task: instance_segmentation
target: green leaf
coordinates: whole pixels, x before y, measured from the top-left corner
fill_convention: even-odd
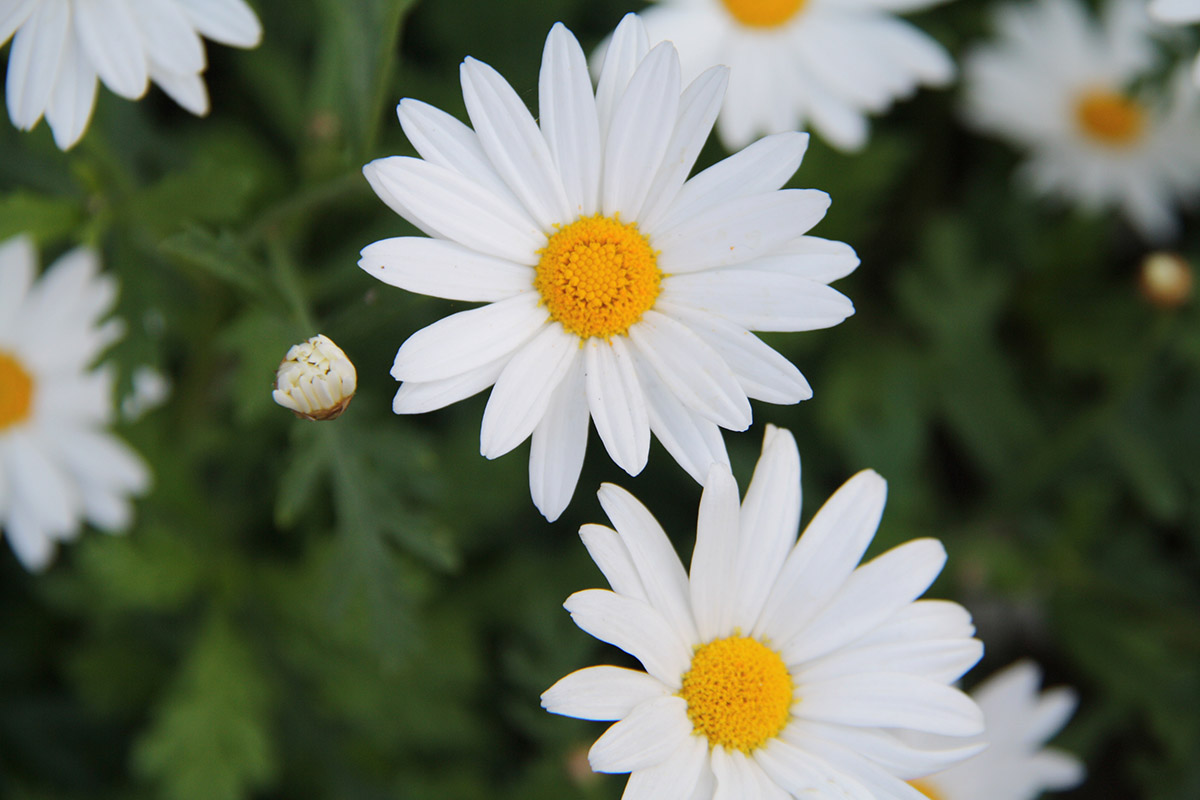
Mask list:
[[[0,198],[0,241],[22,233],[30,235],[39,243],[66,236],[83,223],[83,211],[78,200],[71,198],[49,197],[22,191],[18,191]]]
[[[171,236],[162,242],[160,248],[165,255],[179,265],[193,270],[250,294],[262,296],[266,294],[262,267],[244,250],[232,234],[224,232],[216,236],[201,227],[193,227],[185,231]]]

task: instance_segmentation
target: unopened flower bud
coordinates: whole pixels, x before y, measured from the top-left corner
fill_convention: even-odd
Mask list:
[[[298,416],[312,420],[331,420],[341,415],[355,394],[356,388],[356,370],[343,351],[326,336],[318,335],[291,348],[277,370],[276,385],[273,395],[275,402],[291,410]]]
[[[1156,307],[1169,309],[1178,308],[1188,301],[1192,293],[1193,275],[1190,264],[1177,254],[1164,252],[1157,252],[1147,255],[1142,261],[1139,277],[1139,285],[1144,296]]]

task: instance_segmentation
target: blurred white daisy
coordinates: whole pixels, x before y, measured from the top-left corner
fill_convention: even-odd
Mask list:
[[[1172,206],[1200,191],[1200,118],[1197,114],[1197,92],[1183,74],[1176,75],[1167,90],[1155,93],[1151,85],[1135,92],[1134,85],[1154,68],[1157,54],[1143,0],[1111,0],[1098,23],[1077,0],[1041,0],[1031,3],[1001,7],[997,20],[999,39],[968,54],[964,64],[968,121],[982,131],[1002,136],[1030,151],[1021,176],[1039,193],[1064,197],[1090,208],[1117,207],[1147,239],[1171,237],[1178,225]]]
[[[1190,24],[1200,22],[1200,0],[1151,0],[1148,9],[1150,15],[1157,21],[1168,24]],[[1195,83],[1200,84],[1200,58],[1196,59],[1192,74]]]
[[[759,135],[812,127],[834,146],[848,151],[862,148],[868,137],[866,114],[886,111],[896,99],[910,96],[919,85],[942,86],[953,80],[954,64],[942,46],[894,13],[916,11],[937,5],[947,0],[660,0],[642,13],[651,41],[672,40],[679,49],[685,80],[716,63],[731,67],[730,85],[716,126],[722,142],[731,150],[743,147]]]
[[[943,569],[946,551],[934,538],[910,541],[858,566],[876,531],[885,502],[886,484],[874,471],[860,472],[822,506],[797,542],[800,513],[800,461],[791,433],[768,426],[762,454],[740,507],[737,486],[727,467],[714,464],[701,501],[690,573],[685,572],[667,537],[648,510],[626,491],[606,483],[598,496],[615,529],[585,524],[580,536],[613,589],[576,592],[564,604],[582,630],[637,657],[646,671],[607,666],[589,667],[566,676],[543,694],[542,705],[551,712],[586,719],[617,721],[593,744],[588,757],[596,772],[631,773],[624,797],[639,800],[665,797],[763,799],[834,797],[858,800],[924,800],[906,781],[938,770],[980,751],[976,742],[928,748],[908,744],[896,734],[909,730],[952,737],[972,737],[983,731],[983,717],[975,702],[951,685],[982,656],[968,612],[954,602],[917,599]]]
[[[117,289],[114,279],[100,274],[96,253],[83,247],[60,257],[35,283],[36,255],[30,239],[20,237],[0,243],[0,526],[19,560],[29,570],[41,570],[51,562],[58,542],[76,538],[84,520],[107,531],[119,531],[129,526],[133,515],[129,495],[143,493],[149,485],[149,472],[139,456],[105,429],[113,415],[113,374],[109,369],[91,367],[97,356],[122,334],[119,320],[100,321],[115,301]]]
[[[1022,660],[994,674],[977,686],[972,695],[984,714],[986,731],[978,740],[987,742],[987,747],[977,755],[946,770],[913,782],[914,786],[932,800],[1036,800],[1044,791],[1070,789],[1082,782],[1085,773],[1082,763],[1072,755],[1043,745],[1070,719],[1078,699],[1072,689],[1059,687],[1039,693],[1040,669],[1032,662]]]
[[[401,123],[422,158],[392,157],[373,161],[363,169],[374,190],[390,207],[432,237],[389,238],[364,247],[359,266],[381,280],[413,292],[488,305],[457,313],[415,333],[398,351],[391,374],[402,383],[394,402],[395,413],[425,413],[493,387],[482,422],[481,453],[491,459],[507,453],[531,435],[530,482],[535,505],[552,521],[566,508],[578,480],[591,418],[613,461],[633,475],[646,464],[651,432],[693,477],[702,482],[712,462],[728,463],[719,428],[743,430],[752,422],[749,398],[790,405],[812,394],[798,369],[748,331],[800,331],[835,326],[854,311],[849,300],[826,284],[854,270],[859,260],[846,244],[804,235],[827,211],[829,196],[816,190],[780,190],[800,164],[808,137],[794,132],[770,137],[686,180],[719,109],[728,70],[713,67],[682,91],[677,51],[667,42],[651,50],[640,19],[629,14],[618,28],[594,94],[582,50],[568,29],[557,24],[547,38],[539,85],[540,126],[499,73],[470,58],[461,67],[463,93],[474,130],[435,108],[407,98],[397,108]]]
[[[0,0],[0,47],[12,37],[6,84],[6,97],[10,118],[19,129],[30,130],[45,116],[59,148],[66,150],[75,144],[86,129],[94,107],[97,77],[113,92],[127,99],[140,99],[152,80],[180,105],[195,115],[206,114],[210,104],[202,75],[207,63],[202,36],[223,44],[239,47],[256,47],[262,35],[259,20],[244,0]]]

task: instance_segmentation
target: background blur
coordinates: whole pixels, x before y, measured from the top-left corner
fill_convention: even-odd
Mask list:
[[[44,264],[80,240],[95,245],[120,283],[127,337],[111,352],[125,392],[137,366],[160,368],[174,385],[168,405],[118,429],[151,462],[157,482],[127,537],[87,533],[43,576],[30,575],[0,546],[0,798],[360,798],[618,798],[625,778],[590,774],[583,754],[604,725],[551,716],[539,708],[537,695],[565,673],[593,663],[628,663],[628,658],[576,629],[560,604],[572,591],[604,584],[574,532],[582,522],[606,522],[593,493],[602,480],[628,487],[659,517],[687,559],[701,490],[656,443],[645,473],[632,479],[610,463],[595,435],[575,500],[559,523],[548,525],[528,499],[526,445],[493,463],[477,455],[483,396],[419,418],[392,415],[390,361],[408,334],[465,305],[408,294],[378,282],[354,266],[361,246],[414,230],[373,196],[359,170],[372,157],[413,153],[392,113],[397,99],[413,95],[464,118],[456,66],[468,53],[495,66],[534,107],[542,41],[554,21],[565,21],[589,51],[631,6],[623,0],[252,0],[265,25],[264,44],[250,52],[209,45],[212,116],[198,121],[154,90],[137,105],[101,89],[96,117],[79,147],[62,155],[43,124],[30,135],[0,123],[0,239],[28,230],[38,239]],[[1137,270],[1148,248],[1116,217],[1086,215],[1033,199],[1010,179],[1018,154],[961,127],[958,90],[924,91],[874,123],[870,145],[859,155],[838,154],[816,138],[792,185],[829,191],[833,208],[814,233],[854,245],[863,265],[837,286],[856,303],[857,315],[830,331],[764,337],[806,373],[816,397],[793,408],[757,404],[751,432],[725,436],[744,490],[767,422],[793,429],[802,449],[805,521],[844,478],[871,466],[890,480],[889,503],[872,554],[919,535],[942,538],[951,561],[930,595],[956,599],[973,612],[988,652],[966,685],[1025,655],[1043,664],[1049,682],[1077,686],[1082,706],[1057,743],[1086,760],[1090,779],[1066,798],[1200,798],[1200,322],[1195,301],[1175,311],[1156,308],[1138,291]],[[302,422],[270,401],[274,369],[289,346],[320,331],[332,337],[358,366],[360,394],[339,421]],[[989,1],[962,0],[910,18],[956,54],[989,34]],[[1200,259],[1200,219],[1190,217],[1179,252]],[[699,166],[724,155],[713,139]]]

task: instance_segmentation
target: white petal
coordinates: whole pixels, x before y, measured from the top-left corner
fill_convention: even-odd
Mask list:
[[[858,727],[902,728],[948,736],[972,736],[983,732],[984,726],[983,716],[975,702],[957,689],[919,677],[897,673],[872,673],[865,675],[845,676],[800,686],[792,713],[801,718]]]
[[[595,100],[584,54],[573,34],[561,23],[555,23],[546,41],[539,78],[539,102],[540,126],[562,180],[570,213],[576,216],[589,216],[595,214],[598,206],[601,162],[600,132]]]
[[[58,427],[43,430],[46,441],[54,447],[56,456],[67,470],[79,481],[127,493],[143,493],[150,487],[150,470],[140,455],[120,439],[106,432],[70,427]]]
[[[920,639],[970,638],[976,632],[969,613],[960,605],[951,601],[930,599],[916,601],[899,609],[881,625],[857,642],[861,646],[893,642],[902,642]]]
[[[679,689],[681,677],[690,664],[691,650],[665,616],[647,603],[605,590],[592,589],[573,593],[563,605],[580,628],[594,637],[620,648],[640,661],[647,671],[674,691]]]
[[[707,477],[708,468],[715,463],[729,466],[729,460],[720,429],[714,422],[685,407],[671,389],[667,387],[657,372],[642,358],[637,358],[639,380],[645,395],[650,429],[670,455],[699,483],[703,484]]]
[[[607,451],[615,463],[631,475],[639,474],[647,462],[649,449],[649,425],[644,394],[639,384],[632,361],[623,337],[617,336],[607,342],[593,337],[584,342],[586,381],[590,412],[598,433]]]
[[[11,341],[17,338],[12,328],[19,310],[24,304],[26,296],[33,283],[37,256],[32,239],[25,235],[19,235],[0,242],[0,286],[4,286],[4,291],[0,293],[0,343]]]
[[[827,328],[838,324],[855,312],[850,300],[829,286],[789,275],[745,269],[729,268],[672,276],[662,282],[661,302],[681,305],[721,316],[749,330],[766,331],[801,331]]]
[[[613,529],[597,524],[585,524],[580,529],[579,534],[591,557],[605,577],[613,591],[621,595],[646,602],[648,599],[636,566],[620,535]]]
[[[579,356],[578,339],[564,331],[558,322],[546,326],[531,340],[518,349],[497,379],[484,412],[481,429],[481,454],[490,459],[504,455],[529,437],[543,417],[557,387]]]
[[[209,110],[210,103],[206,85],[202,76],[195,73],[177,73],[165,71],[152,61],[150,74],[154,82],[173,100],[184,109],[197,116],[206,116]]]
[[[509,354],[503,356],[457,375],[443,379],[424,382],[406,381],[400,386],[393,400],[393,412],[397,414],[417,414],[439,409],[472,396],[494,384],[509,359]]]
[[[416,293],[448,299],[472,302],[489,302],[503,299],[532,289],[534,272],[527,266],[485,255],[451,242],[423,237],[396,237],[375,242],[363,248],[358,265],[365,271],[386,283]]]
[[[850,274],[860,263],[856,252],[846,243],[805,235],[780,247],[771,254],[745,263],[741,266],[753,270],[783,272],[820,283],[829,283]]]
[[[570,369],[556,390],[542,419],[532,434],[529,470],[531,493],[535,505],[551,523],[555,521],[569,504],[577,484],[584,460],[590,420],[583,369],[583,357],[573,359]]]
[[[604,168],[601,180],[601,209],[606,216],[620,215],[627,220],[637,220],[651,184],[661,164],[675,126],[680,99],[680,74],[678,56],[672,44],[664,41],[650,51],[638,67],[615,106],[604,149]]]
[[[791,800],[791,796],[770,778],[754,760],[738,750],[729,751],[722,747],[713,747],[711,754],[711,763],[716,782],[713,800]]]
[[[1,0],[0,5],[0,46],[3,46],[14,33],[28,18],[41,0]]]
[[[850,479],[830,497],[813,518],[789,555],[767,600],[761,617],[754,630],[754,635],[782,639],[813,616],[844,583],[858,563],[874,535],[881,517],[886,497],[886,483],[875,471],[863,470]]]
[[[51,538],[58,539],[72,538],[80,527],[82,508],[78,490],[67,471],[59,464],[51,460],[41,443],[24,428],[8,431],[4,454],[6,471],[11,481],[10,489],[14,511],[20,506],[28,510],[30,521]]]
[[[686,701],[677,696],[669,695],[647,701],[639,705],[625,718],[611,726],[594,744],[587,755],[594,771],[609,773],[629,772],[655,766],[665,761],[690,738],[692,727],[686,713]]]
[[[504,78],[489,65],[468,57],[460,67],[460,75],[466,107],[481,145],[493,166],[543,230],[549,230],[557,223],[569,222],[574,219],[559,175],[547,143],[521,99]]]
[[[496,172],[479,142],[478,136],[471,128],[444,111],[418,100],[406,97],[397,106],[397,116],[406,135],[420,156],[427,161],[455,171],[515,205],[519,202],[508,186]]]
[[[257,46],[261,39],[262,31],[258,18],[250,7],[242,0],[176,0],[188,14],[197,30],[206,37],[220,43],[237,47],[248,48]]]
[[[635,771],[630,775],[621,800],[665,800],[673,798],[710,800],[712,793],[711,789],[705,790],[705,784],[712,779],[708,765],[708,741],[702,736],[688,736],[672,754],[660,764]]]
[[[73,39],[69,38],[71,9],[66,0],[43,0],[15,34],[10,52],[6,80],[6,97],[10,118],[18,128],[27,130],[33,127],[41,117],[49,103],[63,57],[64,48],[76,47]]]
[[[671,694],[661,682],[644,672],[612,666],[596,666],[579,670],[564,677],[542,694],[541,704],[548,712],[582,719],[597,720],[619,720],[630,714],[634,707],[650,699]]]
[[[979,660],[983,653],[982,641],[969,638],[922,640],[862,646],[857,643],[853,646],[839,650],[805,664],[793,671],[797,683],[829,679],[841,675],[875,672],[899,672],[916,675],[941,683],[950,683],[957,680]]]
[[[631,77],[649,50],[648,38],[642,21],[636,14],[627,13],[614,31],[604,59],[597,85],[596,104],[602,140],[606,139],[614,110],[618,101],[625,91]]]
[[[853,775],[856,782],[868,791],[867,797],[876,800],[929,800],[923,794],[856,752],[831,741],[809,733],[806,725],[790,725],[784,732],[785,741],[795,750],[807,753],[822,760],[843,775]]]
[[[779,739],[774,739],[754,752],[753,757],[755,761],[773,781],[796,797],[809,796],[842,800],[875,800],[872,794],[851,777],[843,773],[819,757],[789,744]]]
[[[128,99],[136,99],[142,96],[148,87],[149,65],[145,45],[133,14],[126,0],[91,0],[74,4],[75,34],[100,78],[111,91]]]
[[[207,67],[203,43],[183,9],[176,3],[169,0],[127,0],[150,62],[156,62],[169,72],[180,74],[198,74]]]
[[[699,509],[696,538],[689,574],[691,603],[701,642],[707,642],[733,634],[736,595],[735,569],[737,561],[740,507],[737,484],[729,470],[725,466],[713,465],[704,488]]]
[[[87,127],[93,112],[97,88],[97,77],[90,64],[78,48],[68,46],[63,49],[63,57],[45,113],[46,119],[52,130],[56,145],[63,150],[70,149],[79,139]]]
[[[934,750],[917,748],[908,744],[889,732],[867,728],[858,728],[806,721],[803,729],[813,735],[838,744],[875,763],[904,780],[910,780],[931,775],[959,763],[983,750],[987,745],[981,742]]]
[[[522,209],[454,170],[415,158],[389,157],[372,161],[364,167],[364,174],[379,197],[399,214],[433,235],[454,241],[471,249],[519,264],[534,266],[539,260],[537,251],[546,245],[546,236]]]
[[[401,347],[397,353],[391,372],[396,380],[432,381],[460,375],[511,353],[533,337],[545,325],[547,314],[544,309],[538,307],[536,298],[530,293],[454,314],[414,333]]]
[[[56,550],[55,540],[47,533],[28,508],[26,502],[18,500],[13,506],[4,522],[3,531],[14,553],[25,569],[31,572],[40,572],[47,568],[52,561]]]
[[[648,509],[627,491],[612,484],[603,484],[598,493],[602,507],[621,537],[639,574],[649,603],[664,616],[689,643],[699,643],[690,603],[688,578],[670,540]]]

